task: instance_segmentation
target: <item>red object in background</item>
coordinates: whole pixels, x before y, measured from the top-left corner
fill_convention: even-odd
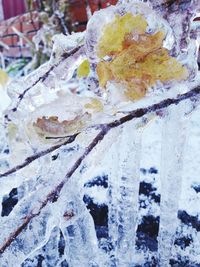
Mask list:
[[[68,2],[70,3],[69,9],[71,18],[72,25],[73,24],[78,24],[78,25],[75,30],[76,31],[81,31],[85,30],[88,18],[86,9],[86,5],[85,1],[81,0],[72,0]],[[93,13],[98,10],[102,8],[105,8],[110,5],[114,5],[119,1],[115,0],[88,0],[88,3],[91,9],[92,14]]]
[[[25,2],[24,0],[2,0],[4,15],[4,19],[8,19],[12,17],[14,17],[21,14],[25,13],[26,9]]]
[[[15,32],[13,32],[12,26],[13,26],[31,40],[36,33],[40,26],[38,19],[38,13],[37,11],[30,13],[23,14],[27,11],[26,9],[25,0],[2,0],[4,15],[5,20],[0,22],[0,35],[2,31],[2,36],[0,36],[0,41],[5,43],[10,47],[9,51],[5,50],[4,55],[6,56],[15,58],[24,56],[25,57],[31,57],[30,49],[25,46],[23,47],[19,46],[19,38]],[[69,30],[80,31],[85,30],[88,18],[87,10],[86,9],[88,3],[93,13],[101,8],[104,8],[110,5],[115,5],[117,2],[117,0],[87,0],[89,1],[81,0],[68,0],[69,2],[70,22],[68,26]],[[18,16],[16,15],[22,15],[13,21],[12,17]],[[39,6],[35,6],[36,11]],[[34,2],[37,4],[37,1]]]
[[[104,8],[105,8],[110,5],[114,5],[119,1],[115,0],[88,0],[90,6],[92,11],[92,13],[97,10]]]
[[[104,8],[105,8],[110,5],[114,5],[119,1],[115,0],[88,0],[88,2],[90,6],[92,13],[93,13],[98,10]]]

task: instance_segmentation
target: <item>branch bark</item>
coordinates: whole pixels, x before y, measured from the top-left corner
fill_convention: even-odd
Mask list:
[[[198,86],[186,93],[179,95],[175,98],[169,98],[145,108],[140,108],[132,111],[127,115],[110,123],[101,125],[101,129],[99,132],[82,154],[76,161],[71,168],[67,173],[63,180],[49,193],[41,204],[36,212],[28,214],[24,220],[24,222],[13,231],[8,238],[0,247],[0,254],[3,254],[4,252],[20,234],[24,230],[31,220],[40,215],[41,211],[46,207],[48,203],[52,203],[57,201],[64,186],[79,167],[83,161],[87,156],[98,144],[98,143],[102,141],[107,133],[112,129],[117,127],[135,118],[140,118],[152,112],[155,112],[160,110],[166,108],[171,105],[176,105],[185,100],[193,98],[199,96],[200,92],[200,86]]]
[[[39,207],[37,212],[31,213],[27,215],[22,224],[15,229],[10,235],[6,241],[0,246],[0,254],[3,254],[4,252],[20,234],[26,227],[30,222],[33,219],[37,216],[39,216],[44,207],[50,202],[56,202],[58,198],[63,187],[69,179],[78,168],[81,164],[82,162],[85,158],[104,137],[108,131],[108,129],[102,129],[96,136],[85,150],[83,154],[79,157],[72,167],[67,173],[64,179],[49,193]]]
[[[159,111],[160,110],[166,108],[171,105],[176,105],[183,101],[188,99],[192,99],[200,94],[200,85],[186,93],[179,95],[175,98],[169,98],[157,103],[144,108],[140,108],[129,112],[126,116],[124,116],[119,119],[115,120],[112,122],[106,124],[102,124],[98,127],[101,129],[106,128],[114,128],[127,122],[135,118],[139,118],[150,113]],[[44,151],[42,151],[38,153],[27,158],[24,162],[1,174],[0,173],[0,178],[1,178],[5,177],[22,169],[37,159],[46,155],[52,152],[60,147],[69,143],[73,142],[78,134],[74,134],[67,141],[59,145],[54,146]]]
[[[79,133],[76,133],[76,134],[69,136],[67,140],[66,141],[59,144],[53,146],[47,149],[34,154],[29,157],[26,158],[24,162],[16,166],[1,174],[0,173],[0,178],[2,178],[14,173],[22,169],[30,164],[34,161],[56,150],[60,148],[61,147],[73,142],[76,138]]]
[[[76,47],[72,50],[69,52],[63,53],[60,60],[57,64],[52,65],[46,72],[46,73],[41,76],[32,84],[23,91],[18,97],[18,102],[17,102],[15,107],[12,110],[12,112],[16,112],[17,111],[20,104],[24,97],[27,93],[28,92],[36,85],[40,82],[44,82],[48,77],[51,72],[57,67],[65,60],[79,51],[82,46],[83,45]],[[9,119],[9,117],[6,113],[5,118],[5,119]]]

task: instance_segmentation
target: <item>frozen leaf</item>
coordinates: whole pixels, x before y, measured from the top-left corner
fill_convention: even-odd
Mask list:
[[[88,60],[84,60],[80,65],[77,70],[77,74],[79,78],[83,77],[87,77],[89,75],[90,69],[90,65]]]
[[[145,81],[139,80],[140,79],[135,79],[134,81],[127,83],[125,83],[125,88],[126,86],[125,92],[125,96],[129,99],[133,100],[137,100],[141,98],[146,95],[147,90],[146,86]]]
[[[169,51],[163,47],[163,43],[165,36],[164,32],[159,31],[152,34],[146,33],[145,32],[147,26],[144,22],[145,20],[140,16],[139,20],[140,20],[143,26],[137,32],[135,29],[137,23],[133,23],[138,16],[134,17],[129,13],[121,17],[117,16],[116,17],[113,23],[109,24],[105,27],[105,32],[99,43],[99,50],[103,52],[103,42],[109,42],[108,50],[101,53],[101,55],[106,56],[112,55],[112,58],[107,61],[100,61],[97,66],[97,73],[99,77],[100,86],[105,87],[108,80],[114,80],[122,84],[125,89],[125,94],[129,99],[134,100],[139,99],[144,96],[149,88],[155,85],[157,81],[165,82],[173,80],[178,80],[186,79],[188,75],[187,69],[180,64],[177,60],[169,55]],[[120,44],[119,45],[113,36],[109,33],[110,26],[115,27],[115,23],[118,27],[118,33],[116,32],[116,37],[119,33]],[[109,35],[111,39],[107,40],[106,35]]]
[[[191,166],[191,158],[199,159],[199,153],[194,155],[198,142],[199,131],[194,132],[195,123],[198,119],[198,110],[191,112],[197,104],[199,79],[190,75],[190,68],[197,58],[193,48],[189,50],[184,45],[185,53],[180,52],[177,60],[174,48],[181,43],[165,19],[151,9],[150,4],[133,0],[96,12],[89,22],[84,45],[84,34],[58,35],[54,38],[52,57],[48,63],[19,82],[14,81],[9,90],[12,103],[6,117],[6,124],[0,124],[1,151],[0,191],[1,201],[0,210],[5,212],[4,204],[9,199],[18,201],[7,216],[1,215],[0,256],[1,266],[19,266],[23,267],[48,266],[83,266],[94,267],[159,265],[163,267],[169,265],[169,261],[187,257],[185,264],[192,265],[199,261],[199,242],[195,231],[182,223],[176,228],[178,209],[198,202],[198,198],[193,198],[191,183],[195,179],[198,183],[199,161]],[[186,8],[174,14],[173,26],[183,41],[186,35],[181,34],[186,29],[190,32],[188,12]],[[159,216],[160,210],[159,238],[150,237],[143,227],[143,216]],[[87,69],[87,61],[83,62],[87,54],[91,66],[97,65],[97,73],[100,79],[100,86],[105,88],[102,92],[98,90],[98,82],[92,70],[88,78],[78,80],[73,75],[82,61],[80,69],[81,76]],[[174,233],[181,235],[180,228],[187,229],[186,235],[192,234],[191,244],[185,250],[177,246]],[[141,99],[155,83],[156,90],[136,103],[126,100]],[[143,194],[143,182],[149,183],[154,192],[145,187],[148,196]],[[188,174],[181,185],[182,158],[184,162],[184,173]],[[177,195],[183,186],[184,203],[180,198],[180,206]],[[189,69],[189,79],[178,84],[177,80],[184,79],[187,75],[187,71],[182,64]],[[78,138],[60,138],[79,132]],[[10,198],[12,188],[17,192],[16,199]],[[189,190],[184,192],[185,182],[191,181],[187,185]],[[138,233],[144,235],[144,243],[140,236],[136,240]],[[187,121],[192,118],[191,124],[187,127]],[[189,169],[197,171],[192,176]],[[195,216],[196,210],[188,209]],[[185,149],[183,143],[189,138]],[[192,132],[188,132],[187,128],[192,128]],[[186,151],[181,158],[182,150]],[[159,249],[156,253],[157,241]],[[185,23],[184,28],[178,29]],[[160,188],[160,180],[163,184]]]
[[[101,101],[95,98],[93,98],[90,103],[85,104],[85,108],[90,110],[98,112],[102,112],[103,110],[103,105]]]
[[[83,129],[86,124],[86,122],[90,116],[87,112],[85,114],[77,116],[70,120],[59,121],[57,116],[46,117],[38,118],[36,122],[33,125],[38,135],[42,137],[50,137],[63,136],[73,134],[78,132]]]
[[[140,15],[134,16],[130,13],[125,14],[124,16],[116,15],[115,20],[107,25],[106,25],[101,38],[99,42],[98,51],[98,53],[99,57],[103,57],[107,55],[111,55],[121,51],[123,46],[124,38],[125,40],[126,35],[134,32],[136,34],[144,34],[146,30],[147,26],[147,23],[144,18]]]
[[[108,81],[112,79],[113,77],[110,67],[109,62],[103,61],[101,61],[97,66],[96,70],[98,75],[99,80],[99,84],[101,87],[105,87],[107,82]]]

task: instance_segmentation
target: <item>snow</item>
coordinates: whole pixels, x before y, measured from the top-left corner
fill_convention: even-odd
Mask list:
[[[85,157],[92,141],[99,132],[100,125],[120,118],[132,110],[145,107],[168,98],[176,98],[179,94],[187,92],[199,84],[200,75],[197,71],[197,44],[192,39],[187,49],[182,39],[185,25],[179,32],[178,26],[173,29],[174,16],[168,17],[169,23],[163,19],[152,19],[155,13],[150,6],[138,1],[132,6],[124,1],[125,6],[116,6],[95,14],[90,20],[86,34],[77,34],[70,36],[55,36],[52,56],[50,61],[25,78],[11,83],[8,87],[8,96],[4,88],[0,88],[0,115],[2,121],[0,135],[0,173],[22,162],[37,152],[63,142],[63,138],[42,142],[31,126],[39,117],[57,117],[61,120],[73,120],[74,116],[88,113],[84,105],[97,94],[88,90],[86,79],[73,84],[78,87],[80,82],[83,90],[77,95],[73,95],[72,84],[67,83],[82,60],[88,56],[91,62],[99,62],[95,51],[103,25],[114,17],[114,13],[123,11],[140,12],[149,20],[149,25],[153,28],[165,29],[167,33],[165,47],[171,48],[174,44],[174,35],[177,39],[174,48],[180,47],[178,57],[182,63],[187,63],[190,73],[189,79],[178,83],[174,81],[164,85],[158,82],[145,97],[136,102],[127,101],[120,94],[116,95],[112,92],[119,86],[112,82],[108,83],[108,90],[98,96],[105,107],[102,112],[92,110],[89,128],[86,120],[83,128],[77,128],[80,133],[73,143],[60,147],[55,151],[46,155],[8,176],[0,178],[0,194],[2,203],[14,187],[18,189],[18,201],[8,216],[0,216],[0,266],[7,267],[11,266],[30,267],[36,266],[39,256],[43,257],[45,266],[122,267],[132,267],[138,264],[144,266],[155,257],[161,267],[168,267],[170,259],[187,258],[191,264],[199,264],[199,229],[196,224],[192,226],[180,220],[180,212],[185,212],[198,221],[200,217],[200,209],[199,205],[200,193],[196,188],[200,187],[199,173],[200,129],[198,99],[186,100],[155,113],[151,113],[142,118],[132,120],[116,128],[110,129],[101,142]],[[157,250],[153,249],[157,244],[149,248],[139,246],[141,235],[138,235],[137,227],[142,225],[144,218],[150,216],[154,218],[160,217]],[[107,221],[102,225],[101,218],[92,218],[93,210],[86,207],[90,204],[82,201],[89,197],[96,209],[107,208]],[[192,236],[192,242],[183,249],[174,242],[183,236]],[[75,46],[82,46],[85,41],[84,47],[59,64],[63,53],[69,53]],[[153,199],[152,192],[139,194],[141,183],[149,185],[157,198],[157,202]],[[56,66],[45,80],[39,80],[52,66]],[[78,167],[72,176],[66,175],[75,163]],[[13,232],[13,238],[4,250],[2,246]],[[19,103],[19,96],[26,88],[30,88]],[[3,115],[8,114],[9,120],[3,125]],[[19,231],[28,218],[32,218],[23,230]],[[98,231],[99,227],[105,230],[101,237]],[[106,19],[102,24],[98,25],[105,13]],[[181,24],[187,14],[178,18]],[[52,198],[53,188],[57,188]],[[18,103],[17,110],[12,110]],[[81,160],[82,166],[77,165]],[[29,86],[37,82],[34,87]]]

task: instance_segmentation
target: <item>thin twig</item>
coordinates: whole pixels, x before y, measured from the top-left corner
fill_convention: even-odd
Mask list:
[[[37,159],[38,159],[58,149],[62,146],[66,145],[73,142],[79,133],[77,133],[75,134],[67,137],[69,138],[66,141],[59,144],[53,146],[47,149],[34,154],[26,158],[24,162],[16,166],[1,174],[0,173],[0,178],[2,178],[14,173],[22,169],[27,166],[31,163]]]
[[[69,52],[67,52],[63,53],[63,54],[60,61],[56,64],[53,65],[41,76],[31,85],[24,90],[18,97],[18,101],[16,105],[12,110],[14,112],[16,112],[20,104],[27,92],[28,92],[36,85],[40,82],[44,82],[48,77],[51,72],[57,67],[65,60],[79,51],[82,46],[83,45],[76,47],[72,50]],[[8,118],[8,115],[5,115],[5,118]]]
[[[171,98],[165,99],[161,101],[158,103],[156,103],[144,108],[140,108],[129,112],[129,114],[114,121],[107,124],[102,125],[105,126],[105,125],[110,128],[114,128],[127,122],[135,118],[140,118],[150,113],[159,111],[160,110],[164,109],[171,105],[176,105],[185,100],[190,99],[194,99],[194,97],[196,97],[200,95],[200,85],[193,89],[183,94],[178,95],[176,98]]]
[[[82,162],[85,158],[104,137],[108,131],[108,129],[102,129],[96,136],[93,140],[85,150],[83,154],[79,157],[68,172],[63,180],[56,186],[54,190],[53,190],[47,195],[45,199],[41,204],[37,211],[37,212],[32,213],[32,212],[28,215],[26,216],[23,222],[20,226],[16,227],[18,228],[12,232],[8,238],[0,247],[0,254],[3,254],[4,252],[11,244],[20,234],[26,227],[30,222],[33,219],[39,215],[44,207],[50,202],[56,202],[58,198],[63,187],[69,179],[78,168],[81,164]]]
[[[70,178],[79,167],[88,154],[96,147],[98,143],[102,141],[107,133],[112,129],[117,127],[135,118],[140,118],[149,113],[157,111],[172,105],[176,105],[185,100],[194,98],[200,94],[200,86],[195,88],[184,94],[179,95],[175,98],[166,99],[160,102],[147,107],[131,111],[128,115],[121,118],[110,123],[102,125],[102,129],[96,136],[85,150],[83,154],[78,158],[71,168],[67,173],[65,177],[46,197],[39,207],[37,211],[26,216],[23,223],[19,226],[12,232],[8,238],[0,247],[0,254],[3,254],[4,252],[20,234],[27,226],[31,220],[40,215],[43,208],[49,203],[56,202],[60,195],[61,191]]]
[[[70,138],[71,136],[72,135],[68,135],[64,136],[46,136],[45,139],[49,140],[62,139]],[[81,133],[79,132],[75,134],[77,134],[77,135]]]
[[[186,93],[179,95],[175,98],[169,98],[164,100],[160,102],[144,108],[140,108],[129,112],[127,112],[127,115],[122,117],[119,119],[115,120],[112,122],[105,124],[97,125],[93,127],[97,129],[108,128],[114,128],[127,122],[135,118],[139,118],[149,113],[156,112],[162,109],[166,108],[171,105],[176,105],[182,101],[186,100],[187,99],[192,99],[198,95],[200,94],[200,86],[198,86],[191,90]],[[21,169],[25,167],[33,161],[57,149],[53,147],[48,150],[50,151],[42,151],[35,155],[33,155],[28,158],[21,164],[17,166],[16,166],[2,174],[0,174],[0,178],[7,176],[12,173],[16,172]],[[41,153],[45,153],[40,156],[36,156]],[[90,126],[87,128],[91,128],[94,126]],[[32,161],[28,160],[32,158]],[[67,141],[63,143],[64,145]]]

